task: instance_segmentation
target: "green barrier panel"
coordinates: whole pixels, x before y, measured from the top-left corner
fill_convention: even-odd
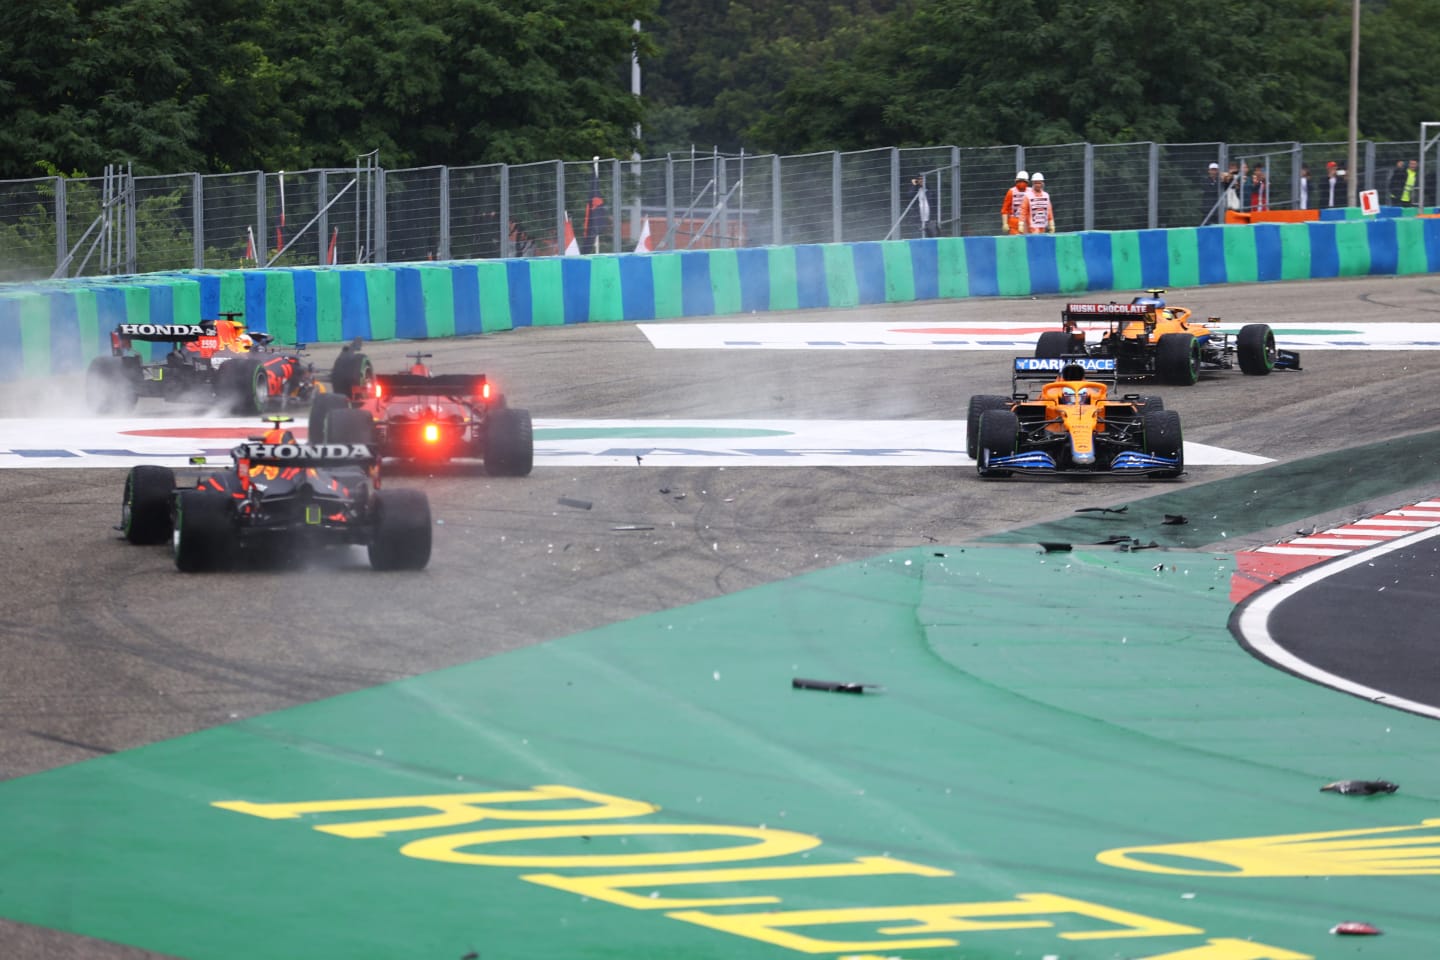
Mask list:
[[[1056,234],[1055,239],[1055,252],[1059,291],[1063,293],[1083,292],[1088,289],[1088,273],[1085,266],[1082,238],[1076,234]]]
[[[316,277],[316,336],[318,342],[340,342],[343,338],[342,315],[340,287],[340,274],[333,270],[318,271]],[[222,301],[225,294],[222,287]]]
[[[618,256],[595,257],[591,261],[589,318],[591,322],[624,320],[623,291],[620,270],[620,260]]]
[[[395,338],[396,320],[396,296],[395,273],[388,269],[365,269],[364,274],[370,316],[371,340],[386,340]]]
[[[1179,287],[1190,287],[1199,285],[1199,266],[1198,233],[1196,228],[1182,228],[1168,231],[1167,240],[1169,275],[1168,286]]]
[[[1339,257],[1339,276],[1361,276],[1369,274],[1370,260],[1368,223],[1348,220],[1336,223],[1335,228],[1336,243]]]
[[[681,256],[677,254],[669,254],[652,254],[652,279],[655,302],[655,319],[684,317]]]
[[[454,294],[452,272],[448,267],[426,265],[418,267],[421,280],[421,288],[424,307],[427,336],[431,338],[455,336],[455,324]]]
[[[1397,255],[1397,273],[1404,275],[1427,273],[1429,269],[1427,252],[1424,243],[1424,223],[1418,219],[1396,221]]]
[[[172,293],[172,315],[175,322],[179,323],[190,322],[191,318],[199,317],[201,313],[201,289],[198,283],[186,280],[169,283]]]
[[[937,267],[939,274],[938,294],[943,298],[963,298],[969,296],[968,265],[963,238],[939,238],[937,242]]]
[[[1140,289],[1144,287],[1142,264],[1138,231],[1119,231],[1111,234],[1112,262],[1112,289],[1123,290]]]
[[[911,302],[915,300],[914,268],[908,241],[885,241],[881,246],[885,277],[886,303]]]
[[[1253,230],[1230,227],[1223,231],[1223,242],[1225,254],[1226,274],[1229,282],[1254,282],[1258,280],[1258,259]]]
[[[476,272],[479,292],[482,328],[486,333],[513,329],[513,320],[510,305],[510,269],[506,261],[483,261],[478,263]]]
[[[563,266],[560,258],[546,258],[530,261],[530,279],[532,303],[531,325],[536,326],[562,325],[565,320],[563,286]]]
[[[266,331],[280,343],[295,343],[297,338],[297,325],[293,275],[287,271],[267,271],[265,282],[266,313]]]
[[[42,296],[31,296],[23,298],[20,304],[20,327],[24,377],[47,377],[51,372],[50,327],[51,307],[50,298]]]
[[[1032,292],[1029,264],[1028,241],[1024,236],[1004,236],[995,238],[997,285],[1000,296],[1029,296]]]
[[[829,308],[858,306],[859,302],[858,284],[855,276],[853,247],[847,244],[825,244],[821,247],[825,272]]]
[[[714,304],[714,314],[718,316],[737,314],[742,311],[740,275],[737,250],[731,249],[718,249],[710,251],[709,262],[709,272]]]
[[[99,322],[97,297],[93,289],[81,289],[73,290],[82,355],[82,362],[86,364],[97,355],[109,354],[108,339],[108,331],[102,333]]]
[[[220,278],[219,312],[244,313],[245,309],[245,290],[244,271],[225,271]]]
[[[768,252],[768,269],[770,293],[769,306],[770,310],[792,310],[798,308],[798,282],[796,266],[795,247],[771,247]],[[656,285],[657,311],[659,302],[659,286],[658,281]]]
[[[1288,223],[1279,225],[1281,249],[1281,280],[1310,279],[1311,273],[1310,226],[1306,223]]]

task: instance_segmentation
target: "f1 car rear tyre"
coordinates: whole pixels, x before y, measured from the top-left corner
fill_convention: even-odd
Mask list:
[[[159,466],[141,465],[132,468],[127,474],[122,505],[122,517],[121,530],[126,540],[133,544],[159,544],[171,538],[171,499],[175,486],[175,475],[172,469]]]
[[[507,407],[500,409],[492,410],[487,420],[483,446],[483,457],[487,474],[494,476],[525,476],[531,473],[533,466],[533,427],[531,415],[528,410]]]
[[[374,570],[421,570],[427,565],[431,554],[432,536],[431,515],[427,497],[423,491],[408,489],[384,490],[376,495],[375,509],[377,513],[375,534],[368,548],[369,561]]]
[[[267,373],[259,360],[250,356],[230,360],[221,366],[215,377],[215,393],[219,408],[237,416],[249,416],[263,414],[267,408],[269,399],[269,385]]]
[[[316,396],[309,413],[308,422],[308,438],[313,444],[326,441],[325,432],[326,418],[330,412],[346,408],[347,404],[344,397],[331,393],[323,393]]]
[[[985,478],[999,478],[1011,476],[1012,471],[989,466],[993,456],[1007,456],[1016,452],[1019,432],[1019,418],[1012,410],[990,410],[983,413],[980,419],[978,455],[976,459],[978,475]]]
[[[1146,452],[1156,456],[1176,459],[1177,464],[1174,470],[1156,474],[1163,477],[1179,477],[1184,471],[1183,438],[1179,412],[1169,410],[1144,413],[1145,447]]]
[[[1198,381],[1200,365],[1199,345],[1194,336],[1188,333],[1163,334],[1156,344],[1155,367],[1157,376],[1162,382],[1178,385],[1192,385]]]
[[[99,414],[123,413],[133,409],[137,400],[137,389],[124,361],[117,356],[98,356],[93,359],[87,368],[85,392],[87,406],[93,412]]]
[[[1008,409],[1010,398],[997,395],[975,395],[970,398],[966,421],[967,442],[966,447],[967,455],[974,460],[978,456],[979,440],[980,420],[984,413],[990,410]]]
[[[1057,358],[1071,351],[1071,335],[1064,331],[1045,331],[1040,334],[1034,353],[1035,358]]]
[[[1277,356],[1275,339],[1272,329],[1266,324],[1249,324],[1242,327],[1238,334],[1236,344],[1238,360],[1242,373],[1249,375],[1267,375],[1273,370]]]
[[[332,367],[331,376],[331,384],[333,391],[343,397],[349,397],[358,388],[362,388],[373,376],[373,367],[367,355],[353,350],[344,350],[337,357]]]
[[[230,498],[223,494],[197,490],[185,490],[178,495],[173,540],[174,561],[178,569],[184,572],[203,572],[224,569],[231,565],[235,542],[235,533],[230,514]]]
[[[326,443],[365,444],[373,444],[375,440],[375,430],[373,418],[368,410],[344,408],[331,410],[325,415],[323,438]]]

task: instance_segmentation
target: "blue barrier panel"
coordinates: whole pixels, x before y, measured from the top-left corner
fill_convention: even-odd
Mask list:
[[[853,269],[855,275],[857,296],[859,304],[882,304],[887,302],[883,248],[879,242],[858,242],[851,245]]]
[[[742,312],[767,312],[770,308],[770,276],[769,269],[770,259],[769,252],[762,248],[740,248],[737,252],[740,286],[740,304]]]
[[[715,307],[714,294],[709,271],[709,254],[703,251],[688,251],[680,253],[682,310],[684,316],[710,316],[714,314]]]
[[[315,270],[299,269],[291,269],[295,306],[295,343],[314,343],[318,338],[317,303],[317,274]]]
[[[1138,231],[1141,284],[1141,289],[1164,288],[1170,286],[1170,254],[1167,230],[1147,230]]]
[[[266,315],[267,276],[259,270],[245,273],[245,296],[244,319],[248,328],[254,331],[267,332]]]
[[[530,278],[530,265],[527,260],[506,260],[506,266],[510,299],[510,316],[512,328],[533,326],[534,309]]]
[[[1224,243],[1224,231],[1231,228],[1216,225],[1196,228],[1198,267],[1198,282],[1203,285],[1212,284],[1222,284],[1227,282],[1227,274]]]
[[[1394,274],[1397,270],[1399,256],[1395,220],[1371,220],[1367,226],[1370,251],[1370,274]]]
[[[20,296],[0,298],[0,380],[11,380],[20,379],[24,374],[24,355],[21,328],[21,308],[24,294]]]
[[[82,368],[84,351],[82,346],[76,298],[77,290],[49,291],[44,298],[49,302],[50,332],[49,356],[51,373],[70,372]]]
[[[1421,221],[1427,262],[1427,271],[1432,272],[1440,272],[1440,219],[1434,218],[1426,218]]]
[[[1260,223],[1251,228],[1254,234],[1257,272],[1256,279],[1262,281],[1279,280],[1283,274],[1283,260],[1281,242],[1280,226],[1275,223]]]
[[[143,285],[149,295],[149,312],[148,321],[157,324],[170,324],[175,322],[173,288],[167,284],[157,283]]]
[[[998,296],[1000,291],[996,243],[994,237],[966,237],[964,241],[965,256],[967,268],[969,290],[970,296]]]
[[[1111,258],[1111,246],[1109,234],[1091,231],[1082,234],[1082,248],[1087,278],[1087,290],[1098,291],[1113,289],[1113,264]]]
[[[1031,294],[1047,294],[1060,292],[1061,288],[1057,260],[1057,247],[1055,237],[1051,235],[1038,235],[1029,238],[1026,247],[1026,252],[1028,263],[1029,289]]]
[[[590,314],[591,263],[587,257],[567,257],[561,259],[563,322],[567,324],[575,324],[589,322]]]
[[[218,318],[221,311],[221,297],[222,283],[220,275],[200,273],[186,277],[199,284],[201,319],[213,319]]]
[[[622,306],[624,319],[628,321],[652,320],[656,318],[653,264],[650,255],[634,255],[619,258]]]
[[[477,265],[471,263],[455,263],[450,265],[454,311],[454,325],[456,335],[476,334],[483,332],[480,302],[479,273]]]
[[[425,306],[423,280],[418,269],[411,267],[392,268],[395,275],[395,337],[402,339],[426,339],[429,335]]]
[[[368,298],[368,287],[363,269],[348,269],[340,272],[341,329],[346,342],[358,337],[368,340],[372,339],[372,330]]]
[[[821,308],[829,306],[828,290],[826,281],[824,253],[820,245],[795,246],[797,308]]]
[[[937,299],[940,295],[939,256],[939,242],[933,238],[910,241],[909,247],[914,283],[915,296],[917,300]]]
[[[1311,260],[1310,273],[1313,278],[1333,278],[1339,275],[1340,261],[1334,223],[1320,222],[1309,222]]]

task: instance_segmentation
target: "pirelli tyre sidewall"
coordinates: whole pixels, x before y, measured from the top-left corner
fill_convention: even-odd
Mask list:
[[[428,499],[423,491],[411,489],[387,489],[375,495],[375,529],[367,551],[372,569],[385,571],[402,570],[419,570],[428,565],[432,546],[432,524]]]
[[[223,409],[237,416],[263,415],[268,406],[269,395],[268,376],[259,359],[251,357],[239,357],[225,362],[215,375],[215,390],[217,403]]]
[[[351,396],[356,390],[364,387],[373,377],[373,367],[367,355],[353,350],[343,350],[337,357],[332,366],[330,381],[333,391],[342,396]]]
[[[1241,328],[1236,338],[1236,353],[1241,372],[1247,375],[1266,375],[1273,371],[1278,354],[1273,330],[1266,324],[1248,324]]]
[[[966,453],[972,459],[976,459],[979,451],[979,442],[980,420],[984,413],[990,410],[1008,409],[1011,398],[997,395],[975,395],[970,398],[966,421]]]
[[[127,473],[122,504],[121,532],[128,542],[139,545],[162,544],[171,538],[171,501],[175,485],[175,471],[166,467],[139,464]]]
[[[1072,350],[1072,335],[1064,331],[1044,331],[1039,336],[1034,354],[1035,358],[1058,358]]]
[[[985,478],[1000,478],[1010,476],[1012,471],[989,466],[993,456],[1007,456],[1016,453],[1019,433],[1019,418],[1011,409],[985,411],[980,419],[978,455],[976,459],[978,475]]]
[[[172,543],[175,566],[183,572],[205,572],[229,568],[233,563],[233,555],[237,545],[230,498],[223,493],[198,490],[180,491],[176,499],[176,512]]]
[[[85,396],[87,407],[96,414],[115,414],[128,412],[135,407],[138,394],[134,380],[138,373],[138,367],[132,372],[123,359],[114,355],[94,357],[87,368],[85,386]]]
[[[331,393],[323,393],[316,396],[308,416],[308,440],[313,443],[326,442],[325,431],[326,419],[330,412],[347,408],[347,402],[344,397]]]
[[[1186,386],[1195,384],[1199,378],[1200,360],[1199,344],[1194,335],[1187,333],[1163,334],[1157,342],[1155,356],[1155,372],[1160,381],[1168,384]]]
[[[503,407],[491,411],[487,419],[483,445],[483,457],[487,474],[494,476],[525,476],[530,474],[533,468],[533,425],[531,415],[526,409]]]

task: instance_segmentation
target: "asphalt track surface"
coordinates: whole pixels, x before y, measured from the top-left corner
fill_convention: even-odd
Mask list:
[[[358,550],[341,563],[306,570],[182,578],[163,549],[130,548],[115,535],[123,470],[0,470],[0,521],[5,531],[0,602],[0,778],[17,777],[437,669],[903,547],[963,543],[1090,506],[1118,505],[1165,489],[1164,483],[981,483],[969,469],[873,467],[654,468],[542,466],[527,478],[489,478],[479,469],[451,468],[402,480],[426,489],[437,521],[434,557],[427,572],[378,577]],[[545,418],[963,419],[969,395],[1008,390],[1004,354],[948,351],[656,351],[632,323],[519,331],[429,344],[437,373],[485,372],[504,384],[514,404]],[[1156,389],[1183,416],[1186,439],[1290,461],[1435,429],[1440,353],[1315,352],[1304,355],[1305,372],[1252,381],[1236,373],[1208,375],[1196,387]],[[1235,323],[1440,322],[1440,281],[1415,276],[1171,291],[1171,300]],[[1054,322],[1064,298],[1045,300],[980,300],[755,317],[756,322],[852,319],[918,324],[990,320]],[[145,952],[0,921],[0,952],[12,957],[145,958]],[[73,380],[4,390],[2,416],[77,414]],[[1193,467],[1187,485],[1236,477],[1256,467]],[[379,369],[398,368],[411,344],[370,346]],[[1254,530],[1229,548],[1285,535],[1290,530]],[[332,347],[314,350],[317,366],[328,368]],[[590,501],[590,511],[562,506],[560,498]],[[654,526],[653,532],[614,532],[625,524]]]

